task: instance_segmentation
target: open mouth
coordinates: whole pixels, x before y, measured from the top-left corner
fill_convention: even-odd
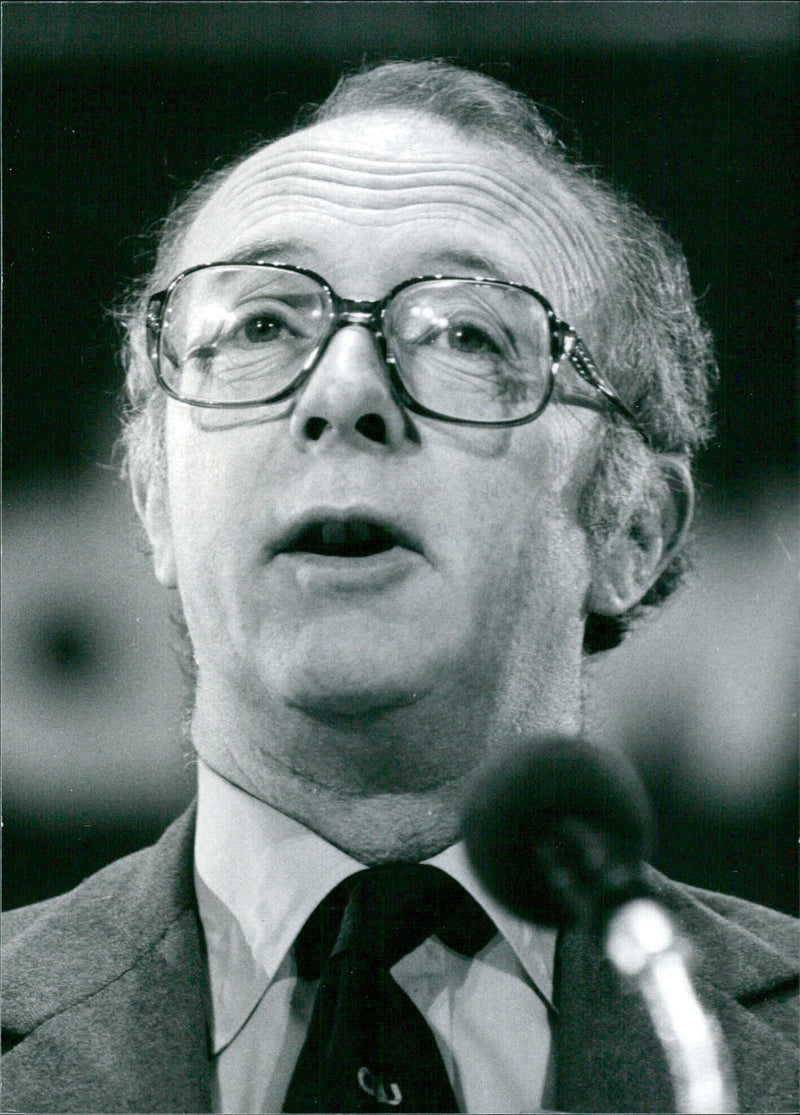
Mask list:
[[[306,553],[329,557],[364,558],[387,552],[397,546],[412,547],[392,529],[366,519],[353,519],[344,521],[326,520],[307,524],[289,539],[279,550],[283,553]]]

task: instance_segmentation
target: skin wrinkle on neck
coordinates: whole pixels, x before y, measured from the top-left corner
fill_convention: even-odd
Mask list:
[[[259,782],[255,784],[236,759],[235,749],[221,747],[220,723],[207,724],[202,701],[193,718],[192,736],[202,758],[220,774],[255,797],[267,802],[365,864],[424,859],[439,853],[460,838],[460,812],[465,795],[478,773],[472,766],[447,779],[437,779],[430,787],[403,791],[328,784],[280,763],[269,751],[263,751]],[[510,718],[501,731],[504,743],[519,737],[527,730],[528,702],[509,703]],[[565,709],[561,724],[564,731],[578,732],[582,726],[583,700],[580,696],[580,720],[575,720],[574,709]],[[487,751],[498,742],[487,737]],[[578,679],[581,693],[584,681]],[[318,733],[318,724],[311,729]]]

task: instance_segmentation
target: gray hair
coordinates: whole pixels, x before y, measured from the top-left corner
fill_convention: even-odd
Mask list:
[[[593,354],[645,433],[650,446],[626,423],[611,419],[604,426],[594,471],[582,494],[580,514],[596,559],[610,540],[624,530],[636,538],[637,524],[647,513],[658,471],[657,452],[677,454],[690,461],[710,433],[709,393],[717,375],[711,340],[698,315],[683,254],[657,223],[630,200],[573,159],[530,99],[488,76],[441,61],[383,62],[342,78],[324,104],[304,112],[291,132],[297,133],[321,122],[370,111],[418,111],[448,123],[463,135],[492,147],[511,148],[560,181],[591,216],[604,248],[605,274],[592,308],[598,322]],[[260,141],[233,162],[206,175],[177,203],[160,227],[153,270],[125,298],[118,315],[123,331],[122,357],[126,376],[127,405],[123,419],[122,444],[128,473],[163,483],[166,473],[163,436],[165,397],[155,382],[146,353],[144,321],[148,296],[168,284],[179,246],[196,216],[234,169],[270,141]],[[588,654],[617,646],[633,619],[662,602],[682,580],[688,564],[685,550],[675,557],[639,605],[620,616],[589,615],[583,644]]]

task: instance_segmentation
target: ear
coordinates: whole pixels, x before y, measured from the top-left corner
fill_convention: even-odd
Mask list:
[[[134,505],[149,539],[155,575],[158,581],[166,588],[177,588],[177,574],[167,493],[167,485],[165,479],[150,476],[146,477],[138,470],[132,470],[131,483]]]
[[[659,456],[646,491],[642,493],[641,507],[606,540],[597,558],[588,600],[588,611],[610,616],[622,614],[641,600],[684,544],[692,520],[694,508],[694,487],[687,462],[681,457],[664,454]]]

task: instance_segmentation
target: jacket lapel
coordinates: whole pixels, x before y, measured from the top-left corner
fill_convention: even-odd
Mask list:
[[[554,1033],[556,1076],[556,1109],[561,1111],[600,1112],[665,1112],[674,1110],[670,1078],[666,1062],[651,1024],[637,996],[624,993],[615,975],[603,960],[593,940],[580,930],[564,932],[559,942],[555,980],[555,1002],[560,1015]]]

